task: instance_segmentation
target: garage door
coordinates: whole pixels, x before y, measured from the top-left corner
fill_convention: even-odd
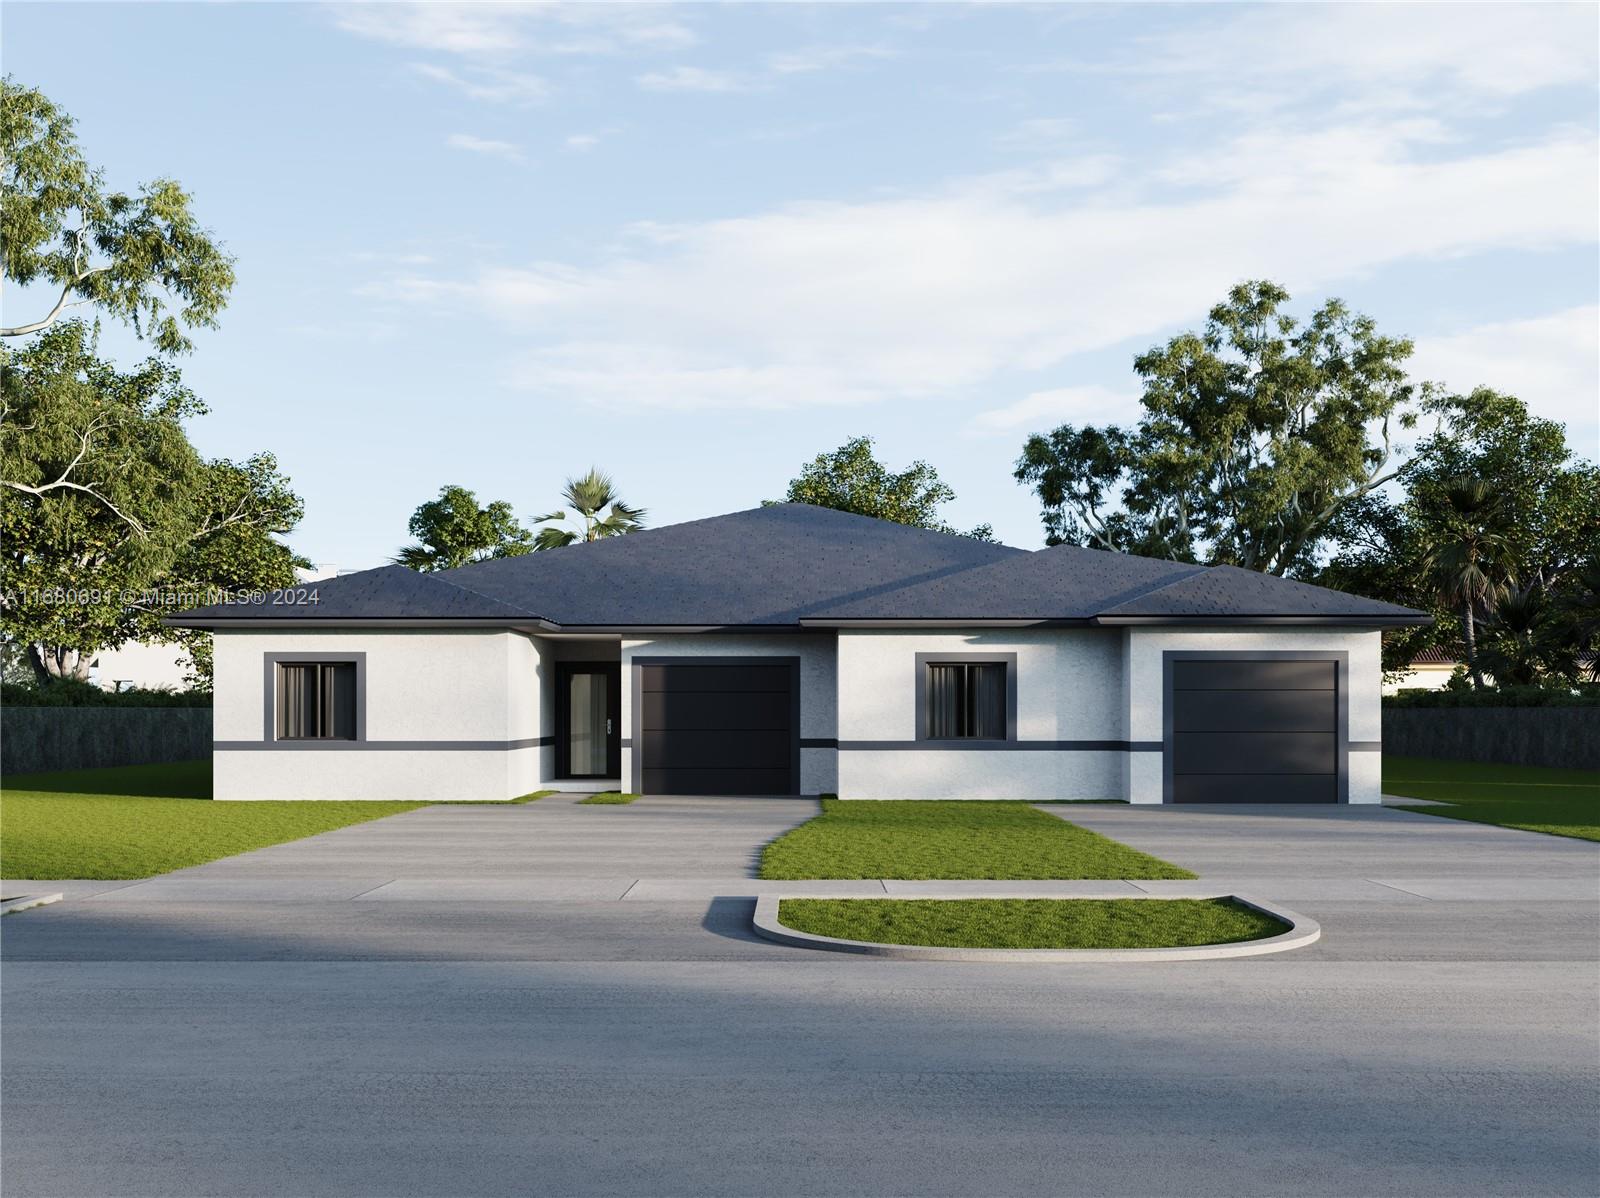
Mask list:
[[[1334,660],[1179,660],[1172,662],[1172,801],[1179,803],[1281,802],[1286,803],[1330,803],[1339,801],[1338,668]]]
[[[729,795],[797,794],[796,669],[788,662],[773,664],[648,664],[640,666],[641,783],[644,793]]]

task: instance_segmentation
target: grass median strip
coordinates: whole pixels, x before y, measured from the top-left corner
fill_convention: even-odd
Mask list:
[[[954,801],[854,801],[822,799],[822,814],[765,846],[759,876],[766,879],[1016,879],[1193,879],[1195,874],[1020,802]]]
[[[1450,806],[1417,806],[1404,809],[1424,814],[1600,842],[1600,772],[1386,755],[1383,763],[1383,789],[1385,794],[1440,801]]]
[[[1283,922],[1229,899],[784,899],[779,906],[779,922],[794,930],[842,939],[917,946],[1010,949],[1095,949],[1184,947],[1243,942],[1278,935],[1290,930]]]
[[[600,792],[579,801],[578,805],[612,805],[629,804],[640,798],[641,794],[620,792]]]

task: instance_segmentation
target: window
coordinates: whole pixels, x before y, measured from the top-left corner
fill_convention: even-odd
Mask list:
[[[276,733],[279,740],[334,739],[355,740],[357,736],[356,699],[356,664],[352,662],[279,662],[277,682]]]
[[[967,663],[931,662],[927,664],[926,695],[927,739],[1005,739],[1007,735],[1007,665],[1001,662]]]

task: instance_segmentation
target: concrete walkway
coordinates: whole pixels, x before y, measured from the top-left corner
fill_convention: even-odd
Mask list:
[[[1323,924],[1322,942],[1278,957],[1168,965],[985,965],[857,959],[768,943],[749,932],[759,845],[814,812],[808,802],[651,799],[610,808],[548,798],[523,807],[425,809],[139,883],[90,883],[105,890],[4,919],[1,1055],[6,1101],[6,1195],[239,1196],[762,1195],[1588,1195],[1600,1173],[1595,1015],[1600,1006],[1600,846],[1388,810],[1044,808],[1220,881],[1279,898]],[[911,892],[919,884],[862,882],[840,887]],[[1195,884],[1063,883],[1088,890]]]

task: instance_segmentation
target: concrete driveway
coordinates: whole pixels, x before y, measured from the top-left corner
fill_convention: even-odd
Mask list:
[[[1047,809],[1319,919],[1325,939],[1303,952],[1241,961],[1139,966],[989,966],[861,960],[769,945],[746,932],[758,845],[812,813],[809,803],[648,799],[626,807],[580,807],[552,798],[520,808],[432,808],[6,918],[3,1007],[6,1195],[986,1194],[1594,1194],[1597,1189],[1597,918],[1600,914],[1600,846],[1386,810]]]

